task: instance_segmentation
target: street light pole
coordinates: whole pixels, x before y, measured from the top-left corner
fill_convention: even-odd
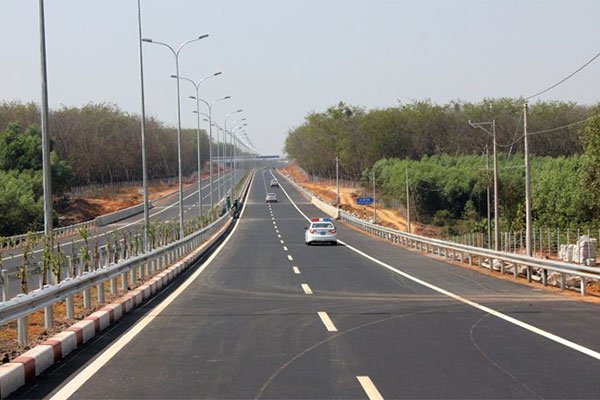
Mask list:
[[[200,113],[199,109],[200,105],[199,90],[200,84],[207,79],[221,75],[221,72],[216,72],[216,73],[203,77],[200,81],[196,82],[191,79],[184,77],[178,77],[174,75],[171,75],[172,78],[178,78],[186,81],[192,84],[196,92],[196,96],[190,96],[190,98],[196,100],[197,128],[197,169],[198,197],[199,213],[199,217],[202,218],[203,212],[203,206],[201,177],[202,173],[201,154],[200,127]]]
[[[184,229],[183,191],[183,182],[181,148],[181,119],[180,84],[180,80],[176,78],[177,104],[177,117],[178,121],[177,134],[178,162],[179,188],[179,228],[180,238],[183,238],[185,234]],[[151,39],[142,39],[142,41],[160,45],[167,47],[173,53],[175,60],[176,76],[179,76],[179,55],[182,49],[188,44],[208,37],[208,34],[204,34],[195,39],[189,40],[181,44],[175,49],[166,43],[154,41]]]
[[[223,155],[223,158],[226,159],[226,153],[225,155],[226,149],[227,139],[226,134],[227,136],[227,120],[230,116],[243,111],[242,109],[237,109],[239,110],[233,111],[231,112],[226,115],[224,119],[224,139],[225,143]]]
[[[53,207],[50,156],[50,143],[48,121],[48,99],[47,76],[45,32],[44,0],[39,0],[39,20],[40,42],[41,88],[41,111],[42,155],[43,177],[43,196],[44,218],[44,233],[48,241],[52,233],[53,226],[52,213]]]
[[[199,98],[198,100],[204,103],[207,107],[209,112],[207,116],[208,118],[207,122],[209,123],[209,180],[209,184],[211,203],[211,209],[215,208],[214,207],[213,190],[213,174],[212,139],[212,129],[213,125],[212,118],[212,108],[217,102],[229,99],[232,97],[230,96],[225,96],[215,100],[210,103],[208,101]],[[217,154],[218,157],[218,151]]]
[[[143,190],[144,203],[143,204],[144,224],[143,241],[144,251],[149,251],[149,239],[148,235],[149,225],[149,204],[148,179],[146,153],[145,117],[145,104],[144,81],[142,37],[141,8],[140,0],[137,1],[138,15],[138,42],[139,52],[140,74],[141,110],[141,136],[142,158]]]

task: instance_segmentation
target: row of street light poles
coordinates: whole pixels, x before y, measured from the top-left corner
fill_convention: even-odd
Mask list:
[[[140,73],[142,108],[142,152],[143,166],[144,206],[145,226],[144,231],[145,245],[147,249],[147,242],[149,221],[148,208],[148,196],[146,158],[144,123],[145,116],[143,70],[143,62],[142,43],[148,43],[163,46],[170,50],[174,57],[176,73],[170,77],[176,79],[177,104],[177,141],[178,163],[179,197],[179,227],[180,237],[184,236],[183,184],[181,136],[181,105],[180,84],[181,80],[189,82],[195,88],[195,96],[189,96],[196,104],[196,108],[193,112],[197,115],[197,174],[199,217],[203,217],[202,187],[201,183],[202,171],[200,123],[200,116],[204,115],[208,117],[207,121],[209,126],[209,184],[211,208],[214,208],[213,187],[213,134],[212,129],[213,125],[217,126],[212,120],[212,108],[218,102],[231,99],[231,96],[224,96],[210,102],[200,97],[200,86],[203,81],[221,75],[220,71],[204,77],[197,82],[190,78],[181,76],[179,64],[179,56],[184,47],[192,43],[209,37],[208,33],[201,35],[194,39],[186,41],[175,47],[165,43],[142,37],[140,0],[138,0],[138,13],[140,56]],[[232,194],[235,171],[235,148],[236,144],[235,133],[227,131],[227,121],[230,116],[243,112],[242,108],[226,114],[224,121],[224,128],[217,131],[216,144],[217,160],[221,162],[225,169],[227,165],[227,134],[231,135],[231,149],[230,167],[232,171],[230,189]],[[221,168],[217,167],[218,199],[222,198],[221,187],[225,179],[221,172]],[[207,106],[208,114],[200,113],[200,102]],[[223,145],[219,137],[219,131],[223,131]]]

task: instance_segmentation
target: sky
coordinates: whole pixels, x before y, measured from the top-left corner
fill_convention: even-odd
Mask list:
[[[600,51],[600,0],[414,0],[142,0],[143,37],[176,45],[208,32],[209,37],[186,46],[180,54],[180,75],[196,80],[219,71],[223,74],[202,83],[200,97],[209,101],[228,95],[233,98],[214,105],[213,118],[222,125],[226,113],[243,108],[238,118],[247,117],[247,133],[260,153],[281,155],[287,131],[302,124],[307,113],[323,110],[342,101],[367,108],[392,107],[415,100],[428,99],[438,104],[453,100],[480,101],[485,98],[527,96],[545,88],[565,77]],[[112,102],[127,112],[140,114],[140,92],[137,26],[137,0],[45,0],[49,107],[80,106],[92,102]],[[0,0],[0,101],[40,102],[38,0]],[[143,44],[147,113],[174,127],[177,123],[176,93],[174,57],[166,48],[153,44]],[[557,88],[538,98],[542,100],[567,100],[589,105],[600,101],[600,59]],[[196,128],[195,103],[187,97],[195,93],[191,85],[182,81],[182,126]],[[229,127],[237,117],[228,119]]]

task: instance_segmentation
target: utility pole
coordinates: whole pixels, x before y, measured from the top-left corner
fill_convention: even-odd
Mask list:
[[[469,125],[474,128],[478,128],[493,137],[493,162],[494,196],[494,249],[498,251],[500,233],[499,232],[499,222],[498,199],[498,169],[497,156],[496,133],[496,128],[495,119],[490,122],[480,122],[474,123],[469,120]],[[488,248],[490,248],[491,242],[491,230],[489,226],[491,218],[490,217],[489,185],[488,187]],[[489,159],[486,163],[487,168],[489,168]],[[487,128],[491,126],[491,131]],[[486,145],[486,154],[488,151]],[[490,156],[486,156],[486,158]]]
[[[499,249],[500,238],[499,227],[498,195],[498,172],[497,151],[496,128],[495,119],[492,122],[493,147],[494,185],[494,250],[498,251]]]
[[[527,120],[528,106],[526,101],[523,107],[524,136],[525,178],[525,184],[526,216],[526,255],[530,257],[533,256],[531,242],[532,238],[531,215],[531,193],[530,170],[530,164],[528,146]]]
[[[53,228],[52,212],[53,208],[51,176],[50,153],[50,143],[48,121],[48,100],[47,77],[46,51],[45,34],[44,1],[39,0],[39,19],[40,41],[41,82],[41,111],[42,155],[43,177],[43,195],[44,217],[44,232],[47,240],[49,239]]]
[[[375,173],[373,169],[372,173],[373,185],[373,223],[376,224],[376,192],[375,177]]]
[[[486,188],[487,192],[487,244],[488,250],[491,246],[491,214],[490,191],[490,185],[488,184]],[[486,147],[486,177],[489,172],[489,150],[487,144]]]
[[[145,105],[144,82],[142,39],[141,8],[140,0],[137,1],[138,13],[138,38],[140,70],[141,109],[141,135],[142,157],[143,187],[143,193],[144,201],[143,205],[144,223],[143,243],[144,251],[148,251],[150,246],[148,237],[149,223],[148,180],[146,154],[145,116]]]
[[[410,195],[409,182],[408,171],[408,167],[406,167],[406,199],[407,197],[406,204],[407,225],[407,232],[411,234],[411,226],[410,205]]]
[[[339,157],[336,156],[336,204],[339,208],[340,203],[340,199],[339,182]]]

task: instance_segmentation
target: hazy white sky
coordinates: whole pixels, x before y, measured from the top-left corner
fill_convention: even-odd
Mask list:
[[[457,99],[478,101],[485,97],[529,95],[561,79],[600,50],[600,0],[537,1],[531,0],[421,0],[417,1],[349,0],[142,0],[144,37],[176,44],[208,32],[210,37],[184,48],[181,58],[181,75],[196,79],[221,70],[223,75],[204,82],[201,97],[209,100],[229,94],[233,99],[215,106],[214,115],[219,122],[227,112],[243,107],[249,124],[248,133],[260,152],[281,153],[286,132],[301,123],[307,112],[321,110],[342,101],[371,108],[397,105],[397,100],[430,99],[436,103]],[[139,113],[139,93],[136,0],[45,0],[50,107],[81,105],[90,102],[113,102],[128,112]],[[0,100],[39,101],[39,77],[37,0],[0,0]],[[168,75],[175,73],[173,57],[166,48],[146,44],[144,48],[146,75],[146,102],[149,113],[172,125],[176,124],[175,82]],[[540,98],[592,103],[600,101],[600,60],[566,83]],[[183,126],[195,128],[194,103],[186,99],[193,92],[184,82],[182,93]]]

